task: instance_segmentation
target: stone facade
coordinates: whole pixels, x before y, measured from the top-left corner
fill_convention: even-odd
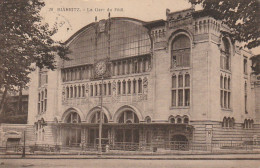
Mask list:
[[[140,143],[162,143],[181,140],[206,143],[235,141],[240,142],[252,140],[259,134],[259,115],[255,113],[255,101],[259,94],[251,82],[250,58],[253,54],[240,48],[239,44],[233,42],[229,37],[229,29],[218,21],[209,16],[201,16],[192,9],[177,12],[166,11],[167,19],[148,22],[127,18],[112,18],[87,25],[72,36],[66,43],[72,49],[72,54],[68,55],[74,60],[67,62],[62,61],[57,58],[58,65],[55,71],[38,70],[31,74],[28,123],[35,126],[36,143],[44,143],[69,145],[73,142],[82,144],[95,143],[100,109],[100,85],[104,91],[103,102],[103,111],[105,115],[104,136],[111,143],[123,142]],[[109,57],[110,63],[110,76],[105,78],[102,87],[100,79],[95,78],[94,66],[96,61]],[[177,82],[178,86],[173,86],[173,81]],[[124,40],[120,44],[120,38]]]
[[[20,145],[22,145],[24,141],[24,137],[27,137],[26,138],[25,140],[27,145],[30,144],[34,144],[36,140],[34,134],[34,128],[31,126],[23,124],[6,124],[2,123],[1,125],[0,123],[0,147],[12,147]],[[24,135],[25,133],[25,136]]]

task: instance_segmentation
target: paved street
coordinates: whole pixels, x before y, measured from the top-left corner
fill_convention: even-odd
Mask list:
[[[56,167],[62,168],[67,167],[79,167],[100,168],[104,167],[109,168],[136,168],[140,167],[159,168],[222,168],[220,167],[227,168],[260,168],[260,160],[138,160],[116,159],[65,159],[67,160],[61,159],[2,159],[0,162],[1,163],[0,168],[7,168],[26,167],[30,167],[34,168],[39,167],[43,168]]]

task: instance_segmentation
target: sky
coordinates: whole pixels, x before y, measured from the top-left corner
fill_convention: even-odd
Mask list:
[[[145,21],[150,21],[160,19],[166,19],[166,10],[168,7],[171,11],[175,11],[190,8],[192,4],[189,4],[188,0],[54,0],[45,0],[46,6],[42,9],[41,13],[45,21],[52,25],[57,21],[59,28],[59,30],[55,37],[57,40],[61,40],[63,41],[67,39],[78,30],[86,25],[95,21],[95,17],[97,16],[97,20],[106,19],[108,18],[108,8],[110,11],[111,17],[127,17],[139,19]],[[64,11],[63,8],[74,8],[73,11]]]
[[[108,13],[110,12],[111,17],[127,17],[134,18],[145,21],[149,21],[161,19],[166,19],[166,8],[170,9],[171,12],[186,9],[191,7],[191,4],[186,0],[44,0],[46,5],[41,12],[42,17],[43,15],[43,21],[49,23],[52,27],[56,21],[59,29],[57,33],[54,37],[57,40],[64,41],[66,40],[81,28],[95,21],[95,16],[99,22],[99,20],[108,18]],[[251,50],[256,54],[260,54],[260,46],[258,48]],[[197,10],[201,9],[200,5],[195,7],[196,11]],[[65,11],[64,7],[65,8],[70,8],[70,11]]]

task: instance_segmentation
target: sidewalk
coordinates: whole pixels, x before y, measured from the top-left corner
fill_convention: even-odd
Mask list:
[[[68,154],[57,154],[53,155],[39,154],[33,154],[35,155],[30,154],[26,155],[25,159],[123,159],[144,160],[260,160],[260,154],[254,154],[250,153],[246,154],[167,154],[169,155],[163,154],[155,154],[157,153],[151,154],[142,155],[130,154],[106,154],[104,153],[100,156],[98,156],[96,152],[91,154],[81,154],[76,155]],[[21,155],[0,155],[0,159],[22,159]]]

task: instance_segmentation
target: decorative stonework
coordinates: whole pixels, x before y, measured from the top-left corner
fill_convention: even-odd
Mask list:
[[[115,79],[112,84],[113,96],[116,95],[116,84]]]
[[[89,97],[89,87],[88,83],[86,84],[85,93],[86,99],[90,98]]]
[[[117,102],[116,88],[116,84],[115,79],[112,83],[112,95],[111,99],[112,97],[112,101],[113,103]]]
[[[143,87],[144,91],[143,100],[147,100],[148,90],[148,81],[147,77],[144,77],[143,82]]]
[[[63,87],[62,92],[62,102],[65,102],[66,101],[65,88],[66,87]]]
[[[192,18],[187,18],[183,20],[175,20],[169,21],[169,29],[171,29],[187,26],[192,25]]]

